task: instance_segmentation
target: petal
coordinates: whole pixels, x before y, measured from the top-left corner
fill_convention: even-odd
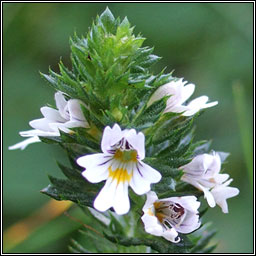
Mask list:
[[[204,193],[204,198],[206,198],[208,205],[213,208],[214,207],[216,206],[216,202],[214,197],[211,192],[207,189],[205,189],[202,187],[204,189],[202,189]]]
[[[159,172],[148,165],[140,161],[138,161],[138,163],[137,167],[139,172],[142,176],[143,178],[147,180],[151,183],[157,183],[161,180],[162,176],[161,176],[160,172]]]
[[[183,233],[185,234],[190,233],[199,228],[201,224],[199,220],[199,215],[196,214],[192,212],[186,212],[186,214],[185,218],[179,226],[175,226],[175,228],[178,232]]]
[[[71,131],[71,130],[67,128],[83,127],[87,127],[87,123],[82,121],[67,121],[69,122],[61,123],[49,123],[49,128],[50,126],[51,130],[58,132],[60,130],[66,133],[70,133]]]
[[[213,177],[220,171],[221,167],[221,161],[219,155],[217,154],[211,155],[213,154],[200,154],[193,158],[191,162],[184,166],[180,167],[185,173],[192,177],[197,178],[208,179]]]
[[[144,204],[142,211],[143,209],[144,213],[148,211],[148,209],[152,207],[154,202],[158,200],[158,198],[155,192],[153,191],[149,191],[147,194],[147,199],[145,203],[145,206]]]
[[[141,162],[137,162],[139,163],[134,164],[133,170],[133,174],[132,178],[130,182],[130,185],[136,194],[141,195],[150,191],[150,184],[153,183],[159,182],[161,178],[161,174],[149,166]]]
[[[183,88],[182,93],[182,102],[184,102],[189,99],[194,92],[195,88],[195,85],[193,84],[188,84]]]
[[[183,105],[168,106],[167,104],[166,110],[165,108],[164,113],[171,112],[175,113],[179,113],[184,112],[188,110],[188,107]]]
[[[143,160],[145,156],[145,137],[143,133],[141,132],[140,132],[137,134],[135,129],[131,129],[130,131],[125,134],[125,137],[129,143],[137,152],[139,156],[140,160]]]
[[[227,181],[223,184],[221,185],[224,186],[229,186],[230,184],[233,180],[234,179],[231,179]]]
[[[59,91],[55,93],[55,99],[56,105],[62,117],[66,119],[65,116],[66,116],[65,112],[65,108],[67,104],[67,102],[65,98],[63,93]]]
[[[42,119],[38,119],[30,121],[29,124],[32,128],[37,129],[43,131],[49,132],[54,131],[50,128],[49,124],[50,122],[51,121],[45,118],[40,118]]]
[[[40,142],[40,140],[37,136],[33,136],[33,137],[27,139],[12,146],[9,146],[8,149],[11,150],[19,149],[24,150],[28,145],[33,143]]]
[[[101,148],[104,153],[108,153],[108,151],[111,147],[112,146],[119,142],[122,138],[123,137],[123,133],[121,130],[121,129],[118,124],[116,124],[111,128],[108,126],[104,129],[101,144]]]
[[[103,154],[99,153],[100,154],[95,154],[83,156],[78,158],[77,160],[77,164],[85,168],[86,169],[82,174],[87,180],[93,183],[97,183],[103,180],[106,180],[108,176],[108,168],[110,163],[110,159]]]
[[[60,130],[66,133],[70,133],[71,131],[72,130],[68,129],[66,124],[69,122],[65,123],[60,123],[54,122],[56,123],[49,123],[49,127],[50,127],[52,131],[59,132],[59,130]],[[69,128],[75,127],[71,125],[70,125],[71,127]]]
[[[207,174],[210,174],[208,175],[212,176],[220,172],[221,168],[221,161],[220,156],[216,153],[214,151],[213,155],[205,154],[206,155],[210,157],[211,155],[211,162],[209,158],[209,162],[205,167],[207,171],[206,175]]]
[[[41,108],[40,109],[40,110],[44,117],[49,120],[56,122],[65,122],[66,120],[62,117],[61,116],[58,110],[45,106]]]
[[[24,131],[19,132],[20,135],[24,137],[40,136],[44,137],[53,136],[58,136],[60,135],[59,132],[53,132],[55,131],[49,132],[43,131],[35,129],[36,130],[32,130]]]
[[[85,128],[88,127],[88,123],[84,121],[74,121],[76,120],[72,121],[73,120],[69,121],[63,124],[64,127],[68,128],[83,127]],[[60,127],[62,127],[61,125]]]
[[[229,175],[227,174],[217,174],[214,178],[216,183],[219,184],[221,184],[226,181],[229,177]]]
[[[68,108],[70,115],[70,120],[81,121],[86,121],[85,116],[84,118],[83,112],[81,108],[81,104],[82,105],[86,107],[86,105],[81,101],[76,99],[73,99],[69,100],[67,104],[68,104]]]
[[[238,195],[239,193],[239,189],[232,187],[227,187],[226,185],[230,183],[233,180],[231,179],[225,183],[221,185],[217,185],[214,189],[213,187],[212,191],[211,191],[217,204],[221,207],[223,212],[226,213],[228,213],[228,206],[226,201],[227,199]]]
[[[195,196],[183,196],[181,197],[172,197],[159,200],[162,201],[171,201],[179,204],[184,208],[194,213],[198,213],[198,208],[200,207],[200,203]]]
[[[130,203],[128,195],[128,182],[120,182],[117,186],[116,188],[114,202],[113,207],[115,211],[118,215],[126,214],[129,211],[130,207]]]
[[[105,211],[111,207],[113,206],[113,207],[116,212],[116,213],[120,215],[125,214],[129,211],[130,207],[130,204],[128,194],[128,182],[124,183],[120,182],[118,185],[116,179],[112,180],[112,178],[108,178],[110,179],[107,179],[106,183],[96,198],[94,202],[94,206],[97,210],[101,211]]]
[[[183,78],[180,79],[176,81],[171,81],[173,82],[169,83],[167,88],[166,89],[168,90],[168,94],[166,95],[171,95],[171,96],[167,101],[167,108],[173,112],[176,112],[172,110],[174,109],[178,106],[181,106],[184,101],[183,97],[184,93],[184,85],[186,82],[185,80],[183,83]]]
[[[182,115],[185,116],[191,116],[198,112],[200,109],[197,107],[196,107],[192,109],[191,108],[183,113]]]
[[[187,106],[192,108],[196,107],[196,106],[200,108],[205,105],[209,98],[207,97],[209,96],[201,96],[191,101],[190,102]]]
[[[144,227],[146,232],[156,236],[162,236],[163,232],[163,228],[156,217],[155,216],[151,216],[147,214],[144,214],[141,218],[144,224]]]
[[[224,200],[219,200],[217,204],[221,207],[223,213],[228,213],[228,206],[227,201],[223,199]]]
[[[208,189],[208,190],[212,188],[217,184],[215,178],[213,177],[206,179],[204,179],[204,176],[202,179],[198,179],[198,183],[200,183],[200,185]]]
[[[191,162],[179,168],[181,169],[187,174],[194,177],[201,177],[207,169],[210,164],[211,164],[212,160],[212,156],[208,154],[200,154],[193,158]]]
[[[184,175],[181,177],[181,181],[182,180],[192,185],[200,190],[204,192],[204,196],[206,199],[210,207],[215,207],[216,205],[213,195],[212,195],[210,191],[209,193],[209,188],[204,187],[204,186],[199,183],[200,181],[201,180],[194,179],[188,176]]]
[[[112,183],[112,179],[107,179],[106,183],[97,196],[94,202],[94,208],[102,212],[107,210],[111,207],[112,207],[114,203],[114,199],[115,195],[117,182],[114,180]]]
[[[208,103],[203,105],[201,108],[207,108],[212,107],[218,104],[218,101],[213,101],[215,102]]]
[[[193,115],[199,111],[204,105],[208,100],[208,97],[206,96],[202,96],[200,97],[199,97],[191,101],[187,106],[189,110],[184,113],[183,112],[183,116],[189,116]]]
[[[150,191],[150,182],[143,178],[137,170],[135,166],[134,168],[133,175],[131,180],[129,184],[133,190],[136,194],[141,195],[146,193]]]
[[[147,106],[153,105],[151,104],[159,100],[165,96],[171,95],[175,95],[176,93],[176,82],[172,81],[168,83],[159,87],[153,94],[148,102]]]
[[[180,241],[180,237],[179,239],[177,231],[173,228],[165,230],[164,231],[162,236],[169,241],[173,242],[174,243],[178,243]]]
[[[182,114],[185,116],[189,116],[193,115],[201,109],[211,107],[217,105],[218,103],[217,101],[210,103],[205,104],[208,100],[208,97],[206,96],[201,96],[191,101],[187,106],[190,110],[189,110]]]

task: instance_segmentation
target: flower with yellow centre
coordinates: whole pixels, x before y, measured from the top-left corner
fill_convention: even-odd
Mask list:
[[[105,211],[112,207],[118,215],[125,214],[129,211],[130,205],[128,194],[128,185],[132,188],[136,194],[141,195],[150,191],[150,184],[159,182],[161,178],[161,174],[150,166],[142,162],[145,157],[145,138],[143,132],[136,133],[135,129],[130,129],[122,130],[116,123],[111,129],[108,125],[104,130],[101,145],[102,153],[83,156],[77,159],[77,163],[86,169],[82,174],[87,180],[93,183],[97,183],[106,180],[106,183],[97,196],[94,202],[94,208],[100,211]]]
[[[170,241],[177,244],[180,240],[178,236],[178,232],[187,234],[199,228],[200,224],[199,218],[198,211],[200,204],[195,196],[173,197],[162,199],[159,200],[155,192],[151,191],[147,193],[147,199],[143,209],[144,214],[142,218],[146,232],[156,236],[161,236]]]

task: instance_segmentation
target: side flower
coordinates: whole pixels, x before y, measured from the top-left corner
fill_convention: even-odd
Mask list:
[[[145,138],[143,132],[136,133],[135,129],[131,129],[121,130],[119,126],[116,123],[111,129],[108,125],[104,130],[101,145],[102,153],[83,156],[77,159],[77,163],[81,166],[85,168],[85,170],[82,174],[87,180],[93,183],[97,183],[106,180],[106,183],[97,196],[94,202],[94,207],[100,211],[106,211],[112,206],[118,215],[127,213],[129,211],[130,205],[128,194],[128,185],[132,188],[136,194],[141,195],[148,192],[150,189],[150,184],[159,182],[161,178],[161,174],[148,165],[142,162],[145,156]]]
[[[229,179],[229,174],[220,174],[221,166],[221,162],[220,157],[217,153],[213,152],[212,154],[204,154],[198,155],[193,158],[191,162],[184,166],[180,167],[184,172],[184,175],[180,178],[184,181],[194,186],[200,190],[204,192],[204,195],[210,207],[215,207],[217,203],[222,209],[223,213],[228,213],[228,208],[226,200],[239,194],[239,189],[232,187],[227,187],[232,181],[232,179]]]
[[[173,197],[168,198],[159,200],[155,192],[151,191],[147,194],[147,199],[143,209],[144,214],[141,218],[144,224],[145,230],[146,232],[156,236],[161,236],[170,241],[177,244],[180,240],[177,233],[182,233],[186,234],[191,232],[199,228],[200,224],[198,210],[200,203],[195,196]]]
[[[71,99],[67,101],[64,96],[61,92],[55,92],[55,100],[57,109],[45,106],[40,109],[41,113],[43,114],[44,118],[33,120],[29,122],[30,126],[35,129],[21,132],[20,131],[20,135],[24,137],[29,137],[29,138],[21,142],[9,147],[10,150],[19,149],[24,149],[30,144],[36,142],[40,142],[39,136],[45,137],[52,136],[60,136],[59,130],[68,133],[72,131],[68,128],[81,127],[89,127],[88,123],[84,117],[81,109],[81,105],[85,105],[82,101],[75,99]]]
[[[181,78],[176,81],[172,81],[160,87],[154,92],[149,101],[148,106],[154,102],[166,96],[171,96],[167,101],[167,105],[164,112],[169,112],[182,113],[183,116],[191,116],[198,112],[199,110],[217,105],[219,103],[216,101],[207,104],[208,96],[204,96],[199,97],[193,100],[187,105],[183,105],[190,97],[193,93],[195,88],[195,84],[189,84]]]

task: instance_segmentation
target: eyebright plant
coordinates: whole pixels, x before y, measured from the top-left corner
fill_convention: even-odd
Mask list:
[[[228,186],[232,180],[229,175],[221,172],[221,165],[229,154],[210,150],[210,141],[193,141],[195,129],[193,124],[203,109],[215,106],[218,102],[208,102],[208,96],[202,96],[187,103],[195,89],[194,85],[163,71],[154,75],[150,69],[160,58],[152,53],[154,49],[143,45],[145,39],[140,35],[134,35],[133,30],[127,18],[115,19],[108,7],[92,25],[86,37],[79,37],[75,34],[70,41],[72,68],[68,69],[61,61],[59,65],[59,74],[49,69],[49,74],[40,74],[56,90],[55,97],[56,107],[41,107],[43,118],[34,120],[29,123],[33,130],[19,132],[26,139],[8,149],[23,149],[31,143],[40,142],[59,145],[65,150],[71,166],[58,165],[67,179],[61,179],[50,176],[50,184],[40,192],[58,200],[70,200],[82,209],[100,234],[100,238],[91,231],[84,232],[80,243],[73,240],[70,248],[72,252],[89,253],[145,252],[174,253],[210,253],[217,245],[208,246],[209,241],[215,235],[216,230],[209,230],[209,225],[205,223],[202,217],[208,208],[201,209],[199,200],[206,199],[210,207],[220,206],[224,213],[228,213],[227,199],[238,195],[239,189]],[[90,242],[92,238],[96,245]]]

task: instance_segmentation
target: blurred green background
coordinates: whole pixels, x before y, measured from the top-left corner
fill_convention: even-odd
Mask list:
[[[115,16],[127,17],[132,24],[136,26],[135,31],[147,38],[144,45],[155,46],[155,54],[164,57],[155,68],[156,72],[167,66],[167,71],[175,70],[174,74],[196,84],[196,90],[193,96],[208,95],[212,101],[218,100],[219,104],[215,107],[207,110],[197,121],[196,139],[213,139],[212,148],[218,151],[231,152],[224,170],[234,178],[232,185],[240,189],[240,196],[228,200],[230,214],[223,214],[218,206],[209,210],[204,219],[209,220],[220,230],[213,241],[220,241],[215,252],[224,253],[251,253],[253,249],[253,208],[252,189],[250,179],[252,171],[253,61],[253,3],[82,3],[3,3],[3,96],[4,132],[3,151],[4,155],[3,190],[3,222],[5,230],[13,224],[21,220],[50,200],[38,191],[49,184],[47,174],[61,176],[55,160],[65,161],[65,156],[58,147],[38,143],[30,146],[24,151],[8,151],[8,147],[23,139],[17,134],[21,130],[30,129],[28,121],[42,117],[39,108],[47,103],[54,104],[53,96],[54,92],[40,77],[39,72],[47,73],[49,64],[53,70],[58,71],[57,64],[61,57],[66,66],[70,66],[69,53],[69,38],[75,31],[80,35],[85,34],[96,15],[101,13],[108,5]],[[67,247],[71,237],[80,236],[76,230],[79,225],[65,216],[62,216],[34,232],[27,240],[12,249],[13,252],[32,253],[55,253],[68,252]]]

